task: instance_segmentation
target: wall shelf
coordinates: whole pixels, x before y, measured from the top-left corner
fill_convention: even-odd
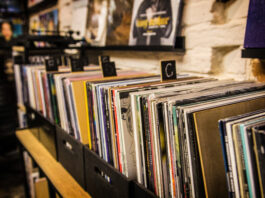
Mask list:
[[[265,48],[250,48],[248,49],[244,49],[243,48],[241,57],[244,58],[252,58],[265,59]]]
[[[181,36],[179,36],[176,38],[176,42],[175,46],[106,46],[102,47],[90,46],[85,46],[81,47],[85,50],[92,51],[135,51],[158,52],[170,52],[185,53],[185,37]]]

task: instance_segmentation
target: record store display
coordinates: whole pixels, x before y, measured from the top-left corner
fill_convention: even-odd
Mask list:
[[[122,0],[90,0],[89,5],[85,38],[88,43],[93,46],[170,46],[175,47],[176,36],[179,36],[180,29],[181,25],[180,21],[182,12],[182,0]]]
[[[58,71],[46,71],[44,65],[17,65],[15,69],[18,89],[18,101],[28,105],[39,112],[45,117],[58,125],[67,133],[88,147],[129,179],[135,180],[153,192],[159,197],[258,197],[263,196],[264,172],[262,167],[264,159],[264,143],[265,84],[248,81],[240,82],[229,80],[218,80],[211,78],[204,78],[186,75],[178,75],[176,80],[162,81],[159,75],[150,74],[142,72],[119,70],[116,77],[103,77],[99,66],[93,65],[86,66],[85,71],[71,72],[69,68],[60,66]]]
[[[134,2],[132,19],[129,45],[148,46],[152,45],[155,46],[165,45],[168,46],[174,46],[177,33],[179,26],[179,19],[181,10],[181,0],[135,0]]]

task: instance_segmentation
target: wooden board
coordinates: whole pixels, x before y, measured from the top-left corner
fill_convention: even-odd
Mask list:
[[[77,197],[88,198],[92,197],[86,192],[84,190],[71,176],[63,167],[61,164],[59,164],[45,148],[34,136],[29,130],[22,130],[15,133],[17,137],[23,146],[30,154],[34,160],[42,170],[48,178],[49,180],[61,195],[61,196],[65,198],[69,197],[70,198]]]

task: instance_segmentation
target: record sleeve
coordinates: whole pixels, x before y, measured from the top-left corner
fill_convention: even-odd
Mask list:
[[[248,191],[247,187],[245,187],[244,183],[244,178],[243,174],[244,166],[240,161],[242,157],[241,152],[242,148],[241,141],[237,140],[240,139],[238,136],[236,123],[256,117],[260,115],[264,112],[264,110],[260,110],[258,111],[252,112],[241,115],[228,118],[220,120],[219,123],[219,127],[221,134],[221,139],[223,148],[225,165],[228,176],[227,175],[229,184],[230,193],[233,187],[233,194],[235,194],[230,196],[235,196],[236,193],[236,197],[240,196],[245,197],[248,192]],[[240,190],[240,195],[239,193]]]
[[[200,158],[201,162],[205,188],[207,198],[208,197],[217,196],[223,197],[228,196],[228,190],[226,187],[226,182],[224,166],[220,165],[224,163],[222,156],[222,148],[217,127],[218,119],[220,119],[238,114],[260,109],[264,107],[258,104],[262,104],[265,99],[262,97],[255,99],[255,98],[251,100],[249,96],[249,99],[247,98],[241,102],[236,103],[206,110],[204,110],[193,113],[194,118],[198,144],[199,146]],[[220,171],[217,172],[209,167],[214,167]],[[222,186],[220,182],[223,182]]]
[[[246,167],[247,179],[249,190],[249,194],[251,198],[261,197],[260,192],[258,181],[258,177],[257,166],[255,158],[253,141],[252,132],[252,127],[260,125],[264,125],[265,121],[265,117],[261,115],[261,117],[245,122],[243,122],[239,125],[242,143],[244,156],[245,163]]]
[[[246,29],[245,36],[244,47],[247,48],[265,48],[265,42],[263,38],[265,38],[263,36],[265,32],[265,25],[264,27],[263,22],[265,19],[265,2],[262,0],[250,0],[248,13]]]
[[[259,182],[261,193],[261,197],[264,198],[265,196],[264,191],[265,187],[264,183],[265,175],[264,167],[265,159],[264,154],[265,136],[264,130],[265,128],[264,126],[260,127],[254,127],[252,130],[254,146],[254,149],[256,160],[258,172]]]
[[[93,46],[105,46],[106,42],[107,28],[108,0],[90,0],[89,2],[88,15],[87,20],[86,33],[85,37],[88,43],[92,45]]]
[[[245,84],[235,83],[235,85],[231,84],[228,87],[228,83],[227,85],[221,85],[226,87],[226,89],[225,90],[220,87],[218,88],[209,88],[205,90],[200,88],[197,93],[193,90],[194,93],[190,92],[192,93],[187,92],[187,94],[182,96],[177,97],[173,95],[168,97],[160,98],[156,98],[157,102],[168,101],[168,102],[173,104],[174,105],[181,105],[185,100],[185,103],[197,102],[199,100],[204,99],[205,101],[206,97],[208,100],[220,97],[223,97],[229,94],[230,95],[239,94],[240,92],[245,93],[248,89],[250,92],[250,90],[254,91],[260,89],[264,89],[264,84],[252,84],[254,83]],[[190,154],[187,153],[187,148],[185,141],[182,144],[181,148],[182,150],[181,154],[183,155],[182,160],[183,158],[183,169],[182,167],[183,175],[184,189],[186,189],[186,193],[184,190],[184,194],[193,194],[194,192],[194,188],[192,184],[193,180],[191,177],[192,173],[191,170],[194,170],[193,169],[190,162],[189,164],[189,158]],[[186,140],[184,139],[182,137],[182,140]],[[182,134],[182,132],[179,133]]]
[[[108,17],[107,41],[106,45],[110,46],[117,45],[121,45],[125,46],[128,45],[129,41],[130,29],[131,24],[132,10],[133,0],[109,0]]]
[[[181,0],[135,0],[134,2],[130,36],[129,45],[146,46],[175,46],[176,33],[179,26],[179,18],[181,5]]]
[[[247,197],[249,197],[249,190],[247,180],[246,169],[244,157],[242,142],[240,133],[239,124],[235,124],[234,126],[233,124],[233,139],[235,147],[235,152],[237,164],[237,168],[239,177],[240,190],[241,196],[242,198]]]

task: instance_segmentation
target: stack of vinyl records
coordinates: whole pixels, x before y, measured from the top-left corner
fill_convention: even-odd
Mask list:
[[[226,146],[229,142],[234,140],[225,136],[229,136],[228,130],[220,137],[218,121],[228,117],[237,116],[220,122],[222,128],[228,125],[223,123],[235,123],[231,127],[238,126],[243,122],[242,132],[237,130],[236,139],[242,138],[242,141],[238,140],[237,145],[242,145],[241,151],[231,150],[242,154],[236,155],[241,164],[255,163],[255,155],[249,151],[251,142],[248,131],[254,130],[255,145],[261,144],[262,130],[262,125],[253,125],[253,118],[257,123],[263,112],[247,114],[265,108],[265,84],[250,82],[237,82],[230,80],[219,81],[211,78],[203,78],[187,76],[178,76],[178,80],[161,82],[160,76],[132,71],[119,71],[118,76],[103,78],[100,70],[96,68],[83,72],[70,72],[66,70],[59,72],[46,72],[43,66],[23,66],[20,70],[22,93],[25,102],[48,118],[58,124],[68,133],[84,144],[88,144],[89,148],[129,178],[135,179],[160,197],[227,197],[236,191],[235,181],[236,177],[232,176],[230,168],[230,146]],[[249,194],[259,187],[251,188],[248,182],[253,183],[251,178],[243,183],[244,190],[248,184]],[[261,155],[256,155],[262,159],[263,147],[256,146]],[[223,156],[222,147],[227,155]],[[247,194],[246,189],[243,194]]]
[[[228,181],[227,181],[229,190],[231,196],[236,197],[264,197],[264,187],[265,173],[263,167],[264,166],[265,154],[264,148],[265,144],[265,109],[248,113],[237,116],[230,117],[219,121],[219,127],[222,139],[224,157],[225,159],[225,168],[227,176]]]

